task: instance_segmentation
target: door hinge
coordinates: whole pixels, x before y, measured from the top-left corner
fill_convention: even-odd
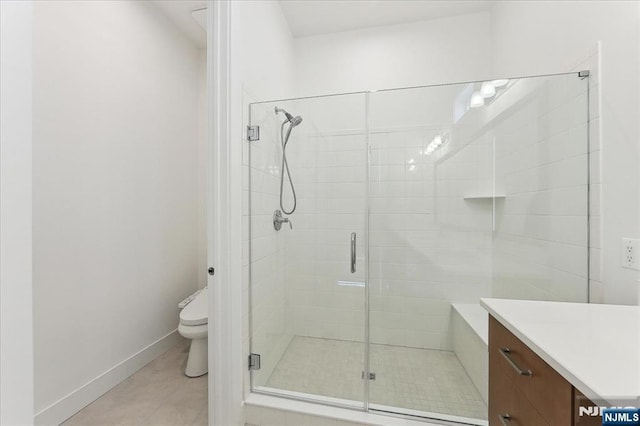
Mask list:
[[[579,76],[582,80],[583,79],[590,76],[590,71],[588,70],[578,71],[578,78]]]
[[[369,380],[376,380],[376,373],[372,372],[370,372],[369,375]],[[365,373],[366,372],[362,371],[361,378],[364,379],[365,377]]]
[[[247,140],[250,141],[258,141],[260,138],[260,127],[257,125],[251,125],[247,126]]]
[[[259,370],[261,367],[261,358],[260,354],[251,353],[248,358],[249,362],[248,363],[250,372],[252,370]]]

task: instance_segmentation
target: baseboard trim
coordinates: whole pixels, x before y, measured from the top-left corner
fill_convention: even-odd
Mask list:
[[[34,425],[59,425],[98,398],[123,381],[157,357],[179,342],[180,337],[176,329],[169,333],[98,376],[94,379],[35,414]]]

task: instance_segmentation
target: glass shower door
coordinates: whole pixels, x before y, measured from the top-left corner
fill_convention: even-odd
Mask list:
[[[376,378],[370,382],[370,408],[434,418],[472,423],[469,419],[486,419],[486,405],[455,354],[449,347],[449,319],[452,301],[475,301],[489,294],[491,268],[491,250],[487,242],[491,240],[492,203],[469,204],[464,198],[491,189],[491,148],[485,137],[469,140],[468,136],[478,125],[479,115],[468,107],[468,97],[473,91],[473,83],[375,92],[370,99],[370,309],[370,367]]]
[[[487,424],[487,313],[479,305],[480,297],[489,297],[586,302],[588,283],[588,80],[575,73],[569,74],[372,92],[369,106],[370,158],[369,295],[370,371],[376,376],[370,383],[368,408],[472,424]]]
[[[250,125],[259,127],[259,140],[247,142],[245,199],[249,207],[245,210],[250,252],[245,262],[249,277],[250,305],[250,351],[260,356],[261,367],[251,371],[252,390],[338,405],[363,408],[364,401],[365,322],[366,242],[367,151],[366,146],[365,94],[351,94],[284,101],[255,103],[250,106]],[[278,231],[274,226],[274,215],[287,219]],[[283,163],[283,142],[287,161]]]

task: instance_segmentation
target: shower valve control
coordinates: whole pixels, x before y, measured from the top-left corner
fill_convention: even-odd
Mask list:
[[[284,217],[282,214],[281,210],[275,210],[274,214],[273,215],[273,225],[275,230],[278,231],[282,228],[282,224],[285,223],[289,224],[290,229],[292,229],[292,224],[289,218]]]

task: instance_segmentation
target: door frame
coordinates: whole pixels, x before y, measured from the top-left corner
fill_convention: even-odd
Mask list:
[[[208,383],[208,402],[209,424],[222,426],[243,424],[242,296],[241,285],[242,234],[241,225],[241,171],[237,165],[241,164],[241,115],[236,113],[241,97],[238,78],[233,78],[233,71],[238,68],[235,62],[237,55],[232,55],[235,40],[241,39],[232,1],[228,0],[207,0],[207,124],[207,255],[208,267],[214,268],[215,272],[208,275],[209,296]]]

